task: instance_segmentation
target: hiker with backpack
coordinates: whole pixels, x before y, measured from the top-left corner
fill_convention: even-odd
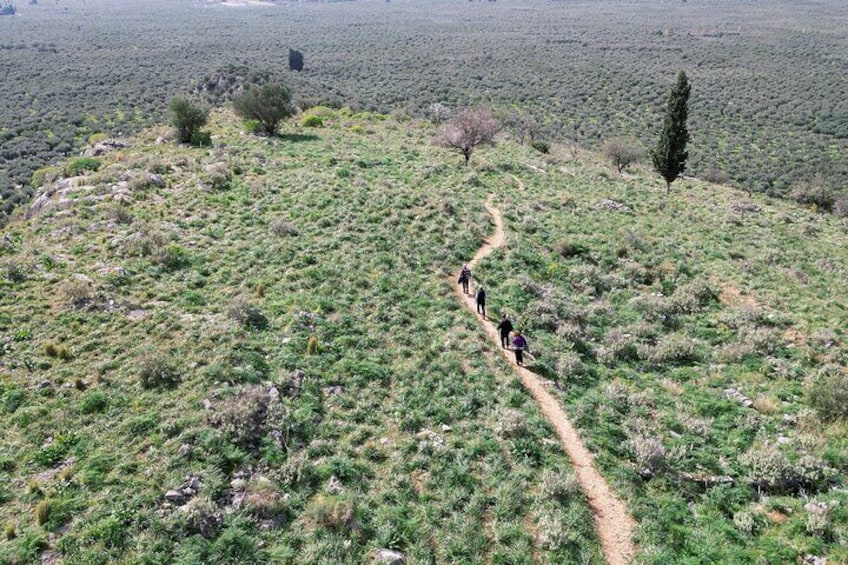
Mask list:
[[[528,349],[527,342],[523,335],[517,330],[514,332],[513,343],[513,349],[515,353],[516,361],[517,365],[522,366],[523,364],[523,356],[524,352]]]
[[[475,300],[477,307],[477,313],[482,315],[484,319],[487,319],[485,307],[486,301],[486,292],[482,284],[477,287],[475,295]]]
[[[458,282],[462,285],[463,293],[469,294],[469,286],[471,278],[471,270],[464,264],[459,274]]]
[[[499,332],[502,348],[507,348],[509,344],[509,337],[514,328],[511,322],[503,312],[500,323],[498,324],[497,329]]]

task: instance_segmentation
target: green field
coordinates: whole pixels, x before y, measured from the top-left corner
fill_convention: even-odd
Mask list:
[[[482,204],[490,193],[506,219],[507,244],[481,263],[475,273],[489,288],[491,313],[507,309],[530,339],[534,371],[549,382],[609,480],[640,523],[638,563],[793,563],[807,554],[848,561],[844,343],[845,220],[699,181],[678,181],[666,196],[664,183],[642,169],[622,176],[587,152],[575,159],[564,146],[547,156],[507,140],[475,153],[467,169],[458,156],[432,146],[433,125],[373,113],[322,109],[326,127],[305,129],[292,120],[275,139],[254,137],[227,110],[212,115],[213,147],[201,149],[156,142],[169,128],[146,129],[133,146],[104,155],[96,173],[46,184],[29,219],[13,219],[0,242],[0,468],[1,563],[38,563],[45,556],[67,563],[364,563],[382,548],[401,551],[409,563],[603,563],[588,506],[550,426],[450,288],[456,271],[493,228]]]

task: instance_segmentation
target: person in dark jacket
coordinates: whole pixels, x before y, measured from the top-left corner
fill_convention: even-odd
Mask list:
[[[516,330],[513,339],[513,349],[515,353],[516,362],[519,366],[523,365],[523,356],[524,352],[528,349],[526,339],[522,336],[518,330]]]
[[[485,320],[486,318],[486,312],[485,308],[486,304],[486,292],[483,286],[481,285],[477,287],[475,298],[477,309],[477,313],[482,315]]]
[[[459,274],[458,282],[462,285],[463,292],[467,295],[469,292],[469,285],[471,278],[471,270],[464,264]]]
[[[509,344],[509,337],[514,328],[511,322],[504,313],[502,316],[501,320],[497,327],[499,334],[501,342],[503,348],[507,348]]]

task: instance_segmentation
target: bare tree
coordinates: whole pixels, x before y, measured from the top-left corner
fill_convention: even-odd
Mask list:
[[[617,169],[619,174],[630,165],[639,161],[643,156],[644,152],[637,141],[631,139],[615,137],[606,141],[603,146],[603,153],[612,163]]]
[[[479,145],[494,145],[494,137],[501,127],[493,116],[490,110],[486,108],[465,108],[460,111],[451,122],[442,127],[434,141],[435,145],[460,152],[464,157],[464,162],[466,166],[475,147]]]

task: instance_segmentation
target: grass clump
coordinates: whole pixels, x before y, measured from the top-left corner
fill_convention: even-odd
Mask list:
[[[173,356],[163,351],[147,351],[139,358],[138,365],[138,375],[139,383],[143,389],[162,388],[171,388],[177,385],[180,379]]]
[[[97,390],[95,390],[84,396],[80,404],[80,411],[84,414],[92,414],[105,411],[108,406],[108,398],[104,392]]]

